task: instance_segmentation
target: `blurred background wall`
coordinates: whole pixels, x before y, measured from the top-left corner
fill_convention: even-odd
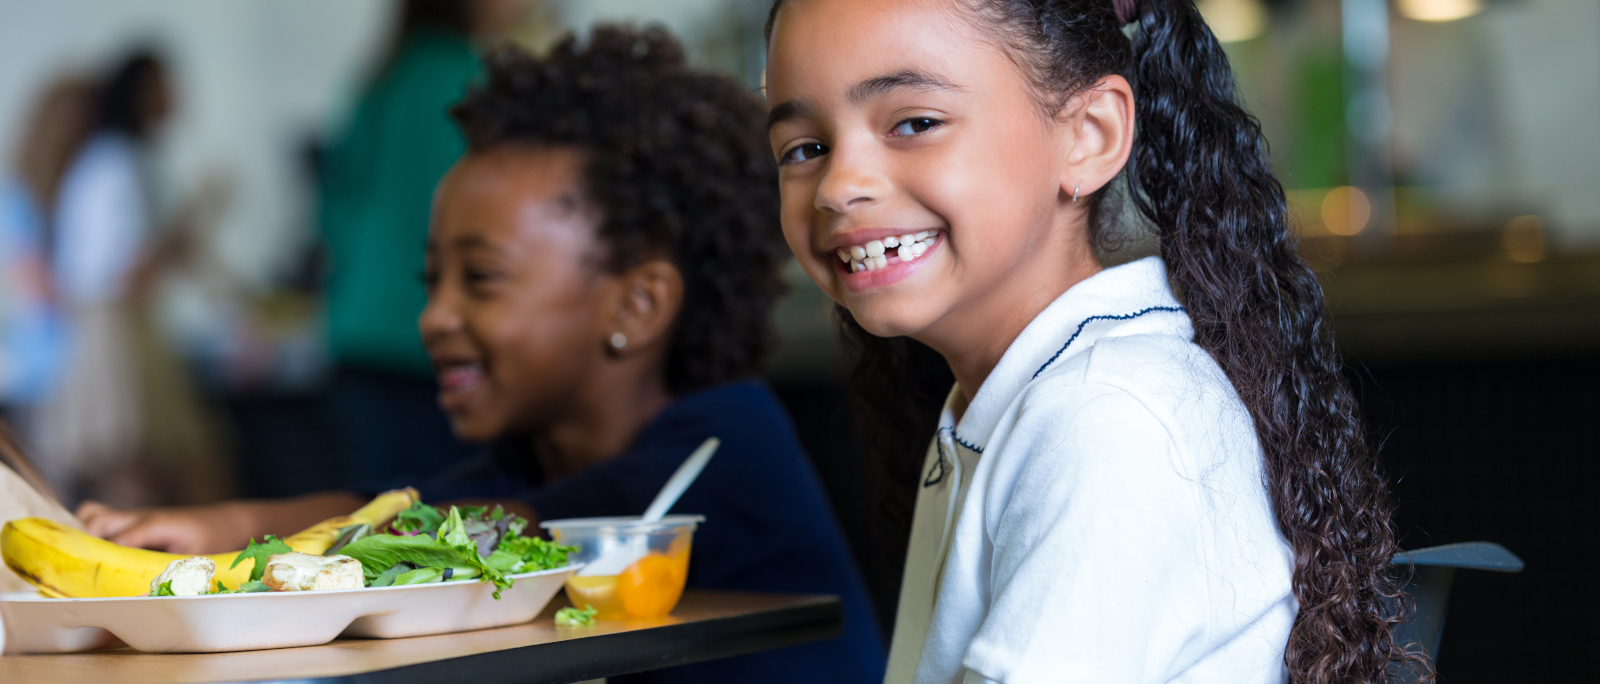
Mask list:
[[[1600,594],[1593,581],[1600,439],[1600,115],[1600,4],[1592,0],[1200,0],[1199,5],[1231,53],[1245,98],[1261,119],[1296,214],[1305,254],[1324,280],[1340,341],[1395,488],[1406,547],[1482,539],[1501,542],[1528,562],[1522,575],[1459,574],[1440,659],[1443,682],[1595,681],[1600,667],[1580,654],[1594,641]],[[322,406],[331,376],[320,290],[326,266],[316,235],[315,160],[348,121],[360,89],[380,65],[393,39],[399,4],[392,0],[0,0],[0,149],[15,157],[41,95],[63,76],[99,77],[137,46],[154,47],[166,58],[176,97],[174,116],[152,148],[150,176],[157,216],[178,214],[188,199],[219,185],[225,198],[196,230],[195,254],[160,277],[150,316],[202,423],[223,485],[208,492],[133,490],[126,503],[167,503],[225,495],[279,496],[338,486],[348,478],[327,455],[337,448]],[[827,299],[795,268],[792,293],[777,314],[786,343],[767,371],[795,418],[888,624],[899,579],[900,550],[879,548],[870,529],[881,523],[871,466],[853,445],[845,360],[832,330]],[[662,23],[684,40],[695,63],[759,88],[766,0],[553,0],[531,3],[508,38],[538,49],[562,32],[612,20]],[[1150,240],[1134,240],[1113,262],[1149,252]],[[12,400],[7,413],[25,424],[35,407]]]

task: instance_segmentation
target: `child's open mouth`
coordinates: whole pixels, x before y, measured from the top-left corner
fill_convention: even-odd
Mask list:
[[[860,244],[837,248],[835,254],[840,261],[838,268],[843,272],[845,283],[850,289],[859,291],[888,285],[897,282],[910,274],[913,262],[924,257],[939,244],[944,231],[935,229],[872,240]]]
[[[924,230],[909,234],[868,241],[862,244],[839,248],[835,253],[851,273],[876,270],[887,268],[892,261],[910,262],[923,255],[930,249],[943,232],[939,230]]]
[[[481,386],[485,377],[484,367],[480,364],[472,362],[442,362],[437,364],[437,378],[439,383],[441,404],[448,410],[452,405],[459,405],[470,394]]]

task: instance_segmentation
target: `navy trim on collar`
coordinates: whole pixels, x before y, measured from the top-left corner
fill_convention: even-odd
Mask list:
[[[1063,346],[1032,375],[1030,379],[1035,379],[1054,363],[1079,336],[1085,327],[1090,323],[1097,320],[1127,320],[1139,317],[1154,312],[1184,312],[1184,307],[1162,306],[1152,306],[1133,313],[1115,315],[1107,314],[1091,316],[1085,319]]]

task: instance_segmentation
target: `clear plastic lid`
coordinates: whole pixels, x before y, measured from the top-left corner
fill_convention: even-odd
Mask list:
[[[692,530],[705,520],[704,515],[668,515],[655,522],[643,522],[636,516],[579,518],[546,521],[540,522],[540,527],[547,529],[557,529],[604,534],[619,532],[643,532],[687,526]]]

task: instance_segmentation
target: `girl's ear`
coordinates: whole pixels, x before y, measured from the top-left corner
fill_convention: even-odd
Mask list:
[[[1111,182],[1122,169],[1130,155],[1134,132],[1134,101],[1131,85],[1121,76],[1111,74],[1069,100],[1064,120],[1071,128],[1060,187],[1066,197],[1088,196]]]
[[[610,299],[610,329],[602,330],[603,338],[600,342],[615,356],[627,356],[655,346],[665,341],[682,306],[684,293],[683,275],[674,264],[664,259],[649,260],[618,277]]]

